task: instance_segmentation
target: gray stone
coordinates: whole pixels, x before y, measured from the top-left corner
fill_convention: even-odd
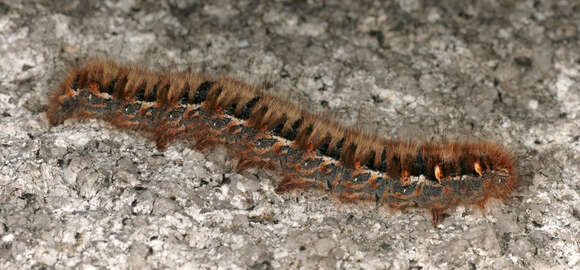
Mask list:
[[[331,239],[327,238],[323,238],[316,241],[314,245],[315,251],[321,256],[327,256],[328,254],[336,245],[335,241]]]
[[[578,118],[580,114],[579,17],[577,1],[450,1],[118,1],[0,1],[0,269],[36,268],[137,269],[298,269],[420,269],[452,268],[459,269],[573,269],[580,262],[579,251],[580,220]],[[520,173],[520,186],[502,205],[489,204],[481,213],[466,206],[450,214],[436,229],[430,224],[430,214],[422,210],[390,211],[374,203],[345,204],[324,190],[275,194],[280,177],[273,172],[255,169],[238,174],[234,157],[222,148],[199,152],[190,148],[191,141],[173,142],[165,152],[158,152],[146,134],[115,129],[112,125],[96,120],[68,120],[62,125],[50,128],[46,117],[49,91],[58,87],[66,70],[92,57],[109,57],[123,61],[138,61],[155,70],[189,70],[217,76],[230,75],[254,84],[266,86],[268,92],[299,104],[312,111],[384,137],[435,141],[445,138],[483,139],[504,144],[514,153]]]

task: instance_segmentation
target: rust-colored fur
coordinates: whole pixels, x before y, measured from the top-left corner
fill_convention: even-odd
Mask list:
[[[460,175],[481,175],[481,171],[504,171],[510,174],[506,184],[499,188],[489,181],[484,183],[485,192],[478,204],[483,205],[490,197],[505,199],[517,186],[517,173],[512,156],[497,144],[486,142],[463,142],[419,143],[403,140],[390,140],[356,130],[343,127],[336,122],[315,114],[310,113],[291,103],[264,92],[255,87],[228,77],[213,79],[202,75],[182,72],[170,73],[157,73],[142,67],[131,65],[120,65],[110,60],[97,59],[70,71],[60,87],[52,93],[48,117],[51,124],[55,125],[63,122],[67,116],[60,113],[67,98],[73,95],[73,89],[90,88],[97,92],[105,92],[120,100],[134,101],[140,98],[148,102],[153,102],[161,106],[173,107],[183,103],[192,103],[199,99],[207,110],[218,113],[230,110],[236,115],[248,114],[242,120],[247,120],[247,125],[261,131],[268,130],[272,131],[279,127],[278,133],[293,142],[295,146],[307,152],[317,150],[324,156],[335,159],[347,168],[356,169],[364,165],[371,170],[383,172],[405,184],[410,183],[410,176],[424,175],[432,181],[438,181],[444,177]],[[286,174],[277,191],[282,192],[298,188],[310,187],[314,183]],[[153,127],[153,135],[160,150],[179,136],[167,132],[166,126]],[[189,136],[197,140],[196,149],[204,149],[219,143],[203,130]],[[241,160],[237,167],[242,170],[252,167],[265,167],[272,169],[274,164],[252,160]],[[351,193],[338,196],[344,201],[373,200],[368,194]],[[440,221],[444,208],[432,208],[434,224]],[[124,123],[117,123],[116,126],[125,127]],[[474,163],[482,168],[473,169]],[[76,115],[82,118],[90,115]],[[119,120],[107,119],[113,123]],[[445,209],[453,205],[447,205]]]

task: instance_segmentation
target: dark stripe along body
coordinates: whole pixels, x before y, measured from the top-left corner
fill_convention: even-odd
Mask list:
[[[489,198],[505,199],[517,184],[517,174],[511,157],[493,143],[431,143],[415,144],[408,141],[388,140],[341,127],[336,123],[302,110],[294,105],[267,94],[251,86],[229,78],[211,79],[188,73],[170,73],[160,74],[136,67],[118,65],[112,61],[96,60],[71,71],[60,87],[52,94],[48,117],[51,125],[57,125],[69,118],[93,118],[106,120],[119,128],[143,131],[152,136],[161,151],[174,139],[184,139],[192,142],[196,149],[203,150],[216,145],[225,145],[239,160],[238,169],[243,170],[253,167],[264,167],[278,172],[283,178],[276,191],[282,192],[298,188],[314,188],[333,191],[342,201],[374,201],[396,209],[419,207],[431,210],[434,226],[440,221],[445,210],[460,204],[473,204],[483,206]]]

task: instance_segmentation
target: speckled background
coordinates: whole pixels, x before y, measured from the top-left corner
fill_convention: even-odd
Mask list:
[[[580,1],[418,1],[178,1],[34,1],[0,0],[0,269],[50,269],[147,269],[170,268],[195,269],[450,269],[572,269],[580,264],[580,82]],[[268,171],[254,170],[240,175],[235,172],[235,163],[222,148],[204,154],[188,149],[184,143],[174,143],[163,154],[155,150],[153,143],[137,133],[119,131],[100,121],[68,121],[59,127],[49,127],[46,119],[47,95],[68,68],[99,55],[140,62],[158,69],[190,70],[215,75],[228,74],[266,87],[269,91],[352,126],[385,136],[426,140],[446,138],[485,138],[506,144],[518,158],[522,184],[506,204],[495,204],[482,211],[460,206],[437,228],[432,227],[429,214],[423,211],[392,212],[371,204],[340,205],[330,194],[305,191],[280,196],[272,192],[279,178]]]

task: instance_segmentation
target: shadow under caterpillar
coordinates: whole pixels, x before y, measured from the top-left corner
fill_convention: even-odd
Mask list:
[[[446,210],[461,204],[483,207],[490,198],[506,199],[517,185],[517,173],[513,158],[499,145],[487,142],[470,142],[414,143],[410,141],[386,139],[343,127],[333,121],[303,110],[293,104],[259,90],[255,87],[227,77],[213,79],[198,74],[181,72],[157,73],[134,65],[121,65],[109,60],[93,60],[70,71],[58,89],[51,93],[48,118],[51,125],[58,125],[68,118],[92,118],[105,120],[119,128],[141,131],[153,138],[159,150],[163,151],[169,142],[178,139],[188,140],[196,150],[204,150],[217,145],[223,145],[239,159],[238,171],[258,167],[276,171],[283,178],[275,191],[284,192],[299,188],[313,188],[331,191],[342,201],[374,201],[394,209],[413,207],[429,209],[434,227],[442,220]]]

